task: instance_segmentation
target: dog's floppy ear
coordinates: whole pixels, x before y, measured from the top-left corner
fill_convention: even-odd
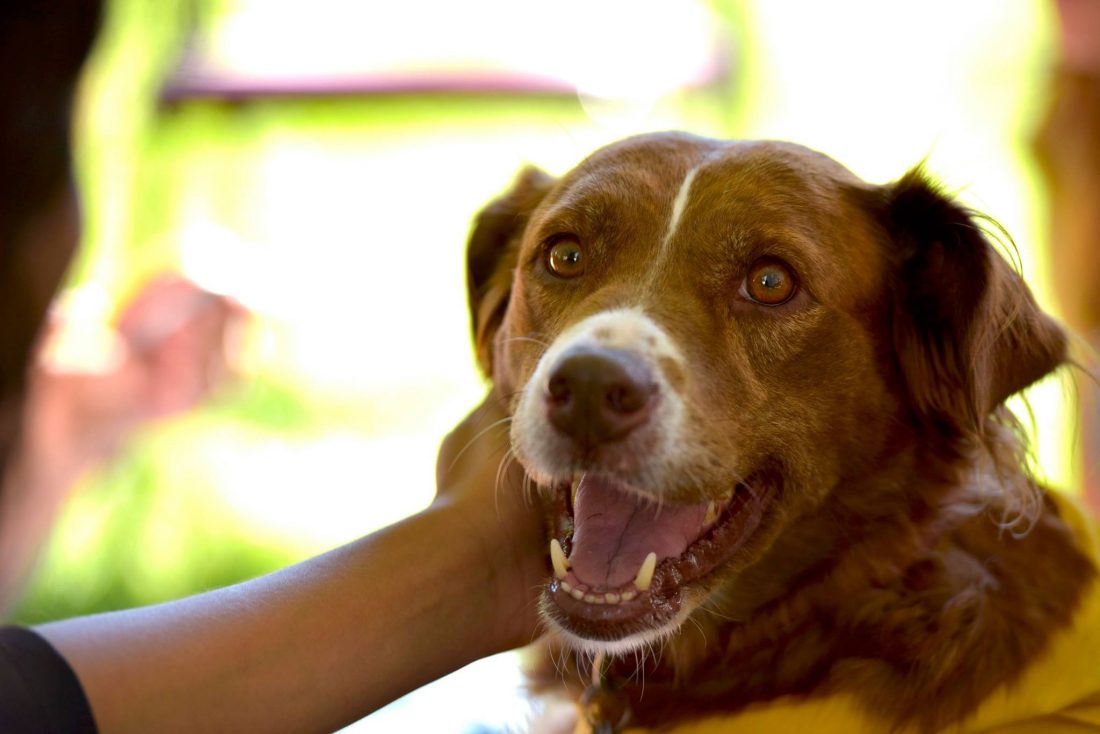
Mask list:
[[[944,194],[918,166],[886,189],[887,223],[893,241],[894,289],[894,345],[903,377],[918,415],[936,430],[949,436],[981,433],[987,416],[1010,395],[1024,388],[1058,367],[1065,360],[1066,336],[1060,327],[1039,309],[1028,287],[990,242],[973,215]]]
[[[491,378],[493,373],[493,339],[502,321],[508,304],[519,243],[531,214],[555,182],[554,178],[535,167],[526,167],[518,176],[508,192],[485,207],[477,216],[467,245],[467,288],[473,335],[478,362],[485,374]]]

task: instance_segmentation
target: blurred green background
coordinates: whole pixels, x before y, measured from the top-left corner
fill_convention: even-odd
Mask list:
[[[406,3],[203,0],[110,0],[100,39],[82,85],[75,136],[85,216],[84,248],[71,284],[105,290],[117,306],[151,275],[174,269],[239,299],[255,313],[241,350],[240,377],[199,411],[142,433],[118,460],[87,477],[62,519],[15,616],[22,623],[149,603],[234,582],[317,553],[414,512],[431,500],[438,440],[480,398],[485,388],[474,367],[465,308],[463,249],[470,218],[528,161],[561,173],[597,146],[636,132],[679,127],[710,136],[787,138],[825,151],[868,180],[886,182],[921,160],[969,203],[1000,221],[1017,239],[1026,275],[1045,303],[1044,216],[1027,139],[1045,100],[1045,77],[1053,63],[1053,3],[1036,0],[932,1],[922,3],[755,1],[676,2],[591,0],[553,6],[524,2]],[[1051,482],[1074,487],[1059,410],[1064,398],[1057,383],[1034,389],[1039,461]],[[384,84],[399,66],[405,84]],[[227,96],[226,81],[248,82]]]

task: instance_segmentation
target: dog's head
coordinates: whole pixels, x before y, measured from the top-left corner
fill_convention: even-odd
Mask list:
[[[575,645],[618,652],[669,634],[710,598],[735,595],[746,572],[766,577],[777,547],[799,526],[806,546],[807,519],[842,510],[870,520],[905,502],[906,482],[894,457],[925,444],[958,447],[983,431],[989,414],[1008,396],[1055,368],[1064,357],[1063,333],[1037,309],[1025,286],[963,211],[915,171],[891,186],[870,186],[822,154],[794,145],[770,142],[725,142],[669,133],[632,138],[600,150],[558,181],[532,168],[478,217],[470,242],[468,284],[477,352],[483,368],[511,403],[513,450],[546,499],[553,572],[543,594],[543,617]],[[883,496],[867,496],[870,476]]]

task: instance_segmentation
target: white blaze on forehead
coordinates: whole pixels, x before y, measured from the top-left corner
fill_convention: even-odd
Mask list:
[[[692,184],[700,166],[696,166],[687,173],[673,202],[669,223],[666,232],[662,245],[663,248],[668,245],[676,230],[680,219],[687,204]]]

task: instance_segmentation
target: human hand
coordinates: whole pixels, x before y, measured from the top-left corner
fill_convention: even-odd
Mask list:
[[[114,325],[81,319],[60,309],[48,326],[32,373],[24,421],[25,449],[42,456],[42,460],[74,473],[111,456],[136,429],[154,420],[174,415],[194,407],[224,381],[228,373],[225,345],[227,336],[245,318],[243,309],[225,297],[215,295],[178,276],[166,276],[151,281],[121,310]]]
[[[498,618],[491,621],[492,629],[502,634],[505,648],[529,644],[537,635],[537,601],[540,590],[548,575],[544,522],[537,498],[521,467],[509,451],[509,418],[499,397],[494,390],[444,439],[437,460],[437,496],[432,506],[447,508],[461,518],[470,536],[482,545],[481,553],[487,567],[492,569],[490,587],[484,591],[498,600],[493,608],[499,611]]]

